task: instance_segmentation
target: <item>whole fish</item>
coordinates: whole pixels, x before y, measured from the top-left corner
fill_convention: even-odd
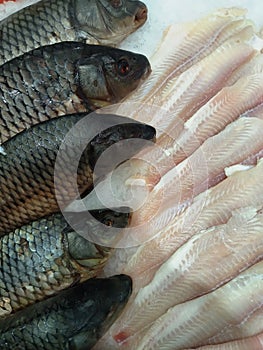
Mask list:
[[[130,295],[132,287],[132,283],[130,278],[124,274],[105,279],[91,279],[70,289],[63,291],[58,295],[38,303],[7,317],[0,321],[0,348],[8,350],[14,349],[41,350],[73,350],[90,349],[116,319],[126,304]]]
[[[105,209],[91,212],[92,217],[83,212],[79,220],[77,233],[70,227],[61,213],[54,214],[26,225],[0,238],[0,253],[2,262],[0,268],[0,316],[12,313],[29,305],[46,298],[78,282],[94,277],[100,272],[112,249],[90,242],[82,236],[81,226],[94,235],[103,236],[111,235],[111,227],[126,227],[130,219],[130,212],[121,212]],[[98,225],[98,221],[104,223],[104,230]]]
[[[121,140],[128,140],[132,138],[137,138],[143,140],[152,140],[155,136],[155,129],[149,126],[130,119],[116,115],[92,113],[88,115],[84,114],[70,115],[57,118],[38,124],[14,137],[2,145],[2,153],[0,153],[0,236],[13,230],[22,225],[50,214],[59,211],[59,205],[63,207],[93,185],[93,172],[96,162],[107,148]],[[114,157],[119,158],[124,152],[128,159],[144,147],[144,142],[137,142],[131,147],[121,145],[115,152]],[[109,173],[115,166],[114,159],[109,158],[103,170]],[[66,142],[63,143],[65,136],[71,130]],[[54,177],[54,169],[56,163],[56,174]],[[59,158],[56,159],[60,148]]]
[[[132,0],[59,0],[44,0],[25,8],[24,8],[5,19],[0,22],[0,65],[11,59],[38,47],[63,41],[81,41],[94,44],[117,45],[131,33],[144,24],[147,19],[147,8],[143,2]]]
[[[14,59],[0,67],[0,144],[27,128],[42,121],[62,115],[86,111],[119,101],[135,89],[150,73],[150,64],[145,56],[114,48],[70,42],[65,42],[39,48]]]

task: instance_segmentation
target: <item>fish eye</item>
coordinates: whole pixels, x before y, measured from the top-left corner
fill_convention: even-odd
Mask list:
[[[118,8],[122,6],[122,0],[110,0],[110,3],[112,7],[117,9]]]
[[[106,219],[102,221],[103,224],[107,226],[112,227],[114,222],[112,222],[114,221],[110,219]]]
[[[127,60],[126,59],[122,59],[117,63],[117,67],[119,74],[123,76],[127,75],[130,71],[130,66]]]

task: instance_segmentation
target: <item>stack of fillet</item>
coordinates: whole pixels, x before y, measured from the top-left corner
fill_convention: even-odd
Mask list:
[[[117,110],[141,121],[149,123],[157,129],[156,145],[142,152],[119,170],[116,179],[125,178],[127,186],[134,181],[148,187],[149,195],[145,203],[132,217],[133,242],[124,233],[122,246],[134,245],[129,248],[116,250],[105,266],[105,272],[125,273],[133,277],[134,285],[133,293],[122,315],[94,349],[165,350],[199,349],[210,350],[263,350],[263,163],[261,159],[263,154],[263,66],[262,41],[253,24],[246,18],[243,9],[232,8],[219,10],[200,20],[190,23],[171,26],[167,31],[161,45],[152,58],[153,75]],[[129,181],[123,175],[130,170]]]
[[[146,57],[105,45],[116,45],[145,22],[147,17],[147,8],[139,1],[98,0],[84,1],[44,0],[22,10],[0,22],[0,230],[0,349],[89,349],[114,321],[127,302],[132,288],[130,277],[122,275],[104,279],[87,280],[98,275],[111,253],[110,249],[87,240],[68,226],[59,209],[89,189],[93,186],[93,172],[97,160],[107,147],[121,140],[136,138],[151,140],[155,138],[155,128],[119,115],[89,113],[98,108],[121,100],[136,88],[150,73],[150,66]],[[131,219],[129,211],[110,210],[106,208],[87,216],[80,215],[77,224],[81,232],[107,236],[109,226],[126,227]],[[141,150],[142,146],[129,150],[129,157]],[[58,163],[60,171],[54,176],[55,167]],[[98,223],[105,223],[105,232]],[[62,142],[70,130],[67,142]],[[55,160],[60,153],[59,162]],[[80,164],[74,166],[76,159]]]

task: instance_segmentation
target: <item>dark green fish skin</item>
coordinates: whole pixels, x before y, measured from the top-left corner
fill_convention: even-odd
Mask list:
[[[57,213],[33,222],[18,229],[0,238],[0,254],[1,258],[0,273],[0,316],[2,317],[55,294],[60,291],[78,282],[97,276],[102,269],[112,249],[88,241],[69,226],[61,213]],[[130,220],[130,213],[119,212],[106,209],[92,212],[91,214],[108,225],[103,233],[96,221],[83,213],[80,217],[79,226],[84,223],[86,231],[102,236],[106,233],[110,234],[111,227],[126,227]]]
[[[0,348],[4,350],[77,350],[87,350],[92,348],[98,340],[106,331],[115,320],[123,309],[127,302],[131,293],[132,285],[131,279],[128,276],[120,275],[105,279],[91,279],[70,289],[63,291],[58,295],[38,303],[18,312],[12,316],[8,316],[0,321]]]
[[[118,115],[89,113],[89,114],[68,115],[38,124],[6,142],[2,146],[4,153],[0,153],[0,236],[6,234],[23,225],[32,221],[59,211],[58,203],[64,207],[93,185],[93,171],[96,161],[103,151],[116,142],[132,138],[151,140],[155,137],[155,129],[145,124]],[[137,148],[129,149],[130,157],[137,153],[143,147],[139,143]],[[74,126],[74,130],[66,143],[62,143],[67,133]],[[54,165],[59,169],[54,177]],[[60,148],[60,160],[56,160]],[[78,164],[78,156],[82,153],[82,155]],[[54,179],[56,179],[56,193],[54,185]],[[77,186],[76,183],[76,170],[77,172]],[[108,167],[108,172],[113,169]],[[95,135],[91,140],[91,135]]]
[[[130,34],[145,23],[147,16],[147,8],[141,1],[130,0],[44,0],[23,9],[0,22],[0,65],[10,60],[36,48],[41,46],[48,45],[63,41],[81,41],[92,44],[117,45]]]
[[[33,125],[43,121],[63,115],[93,110],[112,103],[118,102],[133,91],[150,73],[150,64],[145,56],[119,49],[96,45],[89,45],[81,43],[65,42],[39,48],[12,60],[0,67],[0,144]]]

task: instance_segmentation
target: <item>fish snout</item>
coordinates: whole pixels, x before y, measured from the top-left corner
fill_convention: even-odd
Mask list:
[[[142,24],[143,23],[147,20],[148,12],[147,6],[144,3],[140,2],[139,1],[139,6],[137,11],[135,15],[135,22]]]
[[[156,141],[156,129],[149,125],[145,124],[141,126],[139,132],[136,133],[138,134],[131,135],[130,139],[132,137],[141,139],[154,142]]]
[[[127,300],[131,294],[132,290],[132,280],[130,276],[123,274],[119,274],[121,275],[116,275],[109,278],[117,281],[116,282],[119,286],[119,291],[118,298],[120,303],[126,303],[127,301]]]
[[[142,81],[146,80],[150,75],[152,72],[152,70],[150,65],[149,64],[146,68],[144,73],[142,77]]]
[[[147,79],[150,75],[152,71],[150,63],[146,56],[139,54],[135,54],[137,55],[132,56],[129,61],[130,65],[130,71],[132,72],[133,78],[136,82],[138,79],[138,85]]]
[[[143,131],[143,136],[142,138],[146,140],[148,140],[154,142],[156,141],[156,129],[153,127],[149,125],[146,125],[146,123]]]

